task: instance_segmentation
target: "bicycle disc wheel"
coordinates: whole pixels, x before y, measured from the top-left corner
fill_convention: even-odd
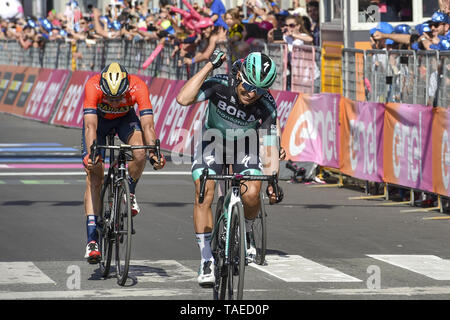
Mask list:
[[[229,248],[228,283],[227,287],[228,291],[228,300],[242,300],[243,298],[244,279],[245,271],[245,258],[246,254],[245,241],[245,223],[242,203],[238,203],[233,206],[232,210],[229,240]]]
[[[113,241],[111,229],[108,227],[108,223],[110,220],[113,209],[114,196],[110,179],[107,179],[102,187],[101,196],[100,220],[97,226],[98,237],[99,241],[99,248],[101,253],[102,259],[99,264],[101,272],[103,277],[109,276],[112,254]]]
[[[214,270],[215,274],[215,283],[213,287],[213,299],[218,300],[224,300],[225,298],[228,270],[224,264],[225,252],[225,220],[220,218],[223,212],[223,206],[224,198],[222,195],[217,202],[215,215],[214,220],[214,235],[211,241],[211,246],[213,255],[215,262]]]
[[[260,196],[260,210],[257,216],[254,221],[252,229],[253,243],[256,249],[255,263],[259,265],[263,265],[265,261],[267,240],[267,227],[266,220],[267,216],[264,202],[262,193]]]
[[[131,205],[128,181],[123,180],[117,188],[117,197],[115,224],[115,239],[116,257],[117,279],[118,284],[122,286],[125,285],[128,275],[131,252],[132,222]]]

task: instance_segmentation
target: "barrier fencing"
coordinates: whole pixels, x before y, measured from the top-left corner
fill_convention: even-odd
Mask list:
[[[449,88],[450,84],[450,52],[433,51],[391,50],[361,50],[343,47],[339,44],[325,44],[322,48],[311,46],[294,46],[290,52],[287,45],[279,44],[266,44],[262,46],[252,46],[251,51],[262,51],[272,57],[277,65],[278,75],[272,89],[308,93],[317,93],[321,92],[340,93],[345,97],[359,101],[405,103],[447,107],[450,102]],[[207,62],[202,62],[188,66],[183,64],[179,52],[174,52],[175,46],[166,43],[161,52],[147,69],[143,70],[142,65],[146,59],[157,47],[157,41],[97,40],[93,43],[82,41],[74,43],[60,41],[48,42],[44,48],[31,48],[24,50],[16,40],[0,40],[0,65],[14,65],[73,70],[99,71],[111,61],[120,61],[131,73],[176,80],[187,80]],[[217,45],[231,57],[235,56],[228,43],[224,42]],[[227,63],[214,73],[228,72],[232,63]]]
[[[0,56],[0,65],[27,66],[71,70],[99,71],[106,65],[113,61],[118,61],[124,65],[130,73],[175,80],[187,80],[201,68],[206,62],[197,63],[189,66],[182,63],[182,58],[173,45],[165,44],[162,50],[150,66],[144,70],[142,66],[147,57],[154,51],[158,44],[156,41],[106,40],[97,40],[93,43],[82,41],[74,43],[59,41],[48,42],[44,48],[31,48],[24,50],[16,40],[0,40],[0,48],[2,52]],[[301,92],[320,93],[320,69],[321,61],[320,48],[308,46],[300,46],[294,50],[292,55],[293,77],[291,87],[296,90],[300,88]],[[252,46],[250,51],[260,51],[270,55],[277,65],[278,76],[272,88],[276,90],[286,90],[289,72],[287,60],[291,58],[286,45],[272,44],[266,44],[262,46]],[[229,44],[225,42],[217,44],[230,57],[234,56]],[[231,65],[231,60],[213,73],[227,73]]]

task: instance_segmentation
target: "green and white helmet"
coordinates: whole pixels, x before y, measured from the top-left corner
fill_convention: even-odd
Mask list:
[[[241,66],[240,70],[245,82],[255,86],[262,89],[267,89],[271,87],[275,80],[277,75],[277,70],[275,62],[269,57],[265,54],[260,52],[252,52],[245,58]]]

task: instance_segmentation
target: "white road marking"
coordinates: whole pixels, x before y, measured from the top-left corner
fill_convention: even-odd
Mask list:
[[[423,295],[450,295],[450,286],[443,286],[441,287],[402,287],[392,288],[368,289],[324,289],[316,291],[318,293],[324,293],[336,295],[359,295],[357,296],[366,295],[404,295],[408,296]]]
[[[19,284],[57,284],[45,274],[37,267],[31,262],[0,262],[0,285]]]
[[[406,269],[423,275],[436,280],[450,280],[450,260],[445,260],[439,257],[432,255],[366,255],[372,258]]]
[[[264,266],[253,264],[248,265],[271,275],[286,282],[361,282],[362,280],[356,278],[343,273],[337,270],[327,267],[298,255],[288,255],[284,256],[276,255],[266,255],[267,265]]]
[[[0,172],[0,176],[57,176],[85,176],[86,174],[83,169],[79,171],[74,171],[62,172],[58,171],[52,172],[38,172],[40,171],[34,172]],[[193,173],[190,171],[144,171],[142,175],[162,175],[160,176],[167,175],[190,175]]]

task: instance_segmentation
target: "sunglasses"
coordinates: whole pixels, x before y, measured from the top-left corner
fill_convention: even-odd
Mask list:
[[[286,26],[293,28],[297,26],[297,24],[289,24]]]
[[[240,79],[241,77],[243,88],[248,92],[254,92],[258,95],[263,95],[268,91],[265,89],[259,88],[249,83],[241,76]]]
[[[429,26],[432,27],[438,28],[441,24],[444,24],[441,22],[433,22],[435,23],[430,23]]]

